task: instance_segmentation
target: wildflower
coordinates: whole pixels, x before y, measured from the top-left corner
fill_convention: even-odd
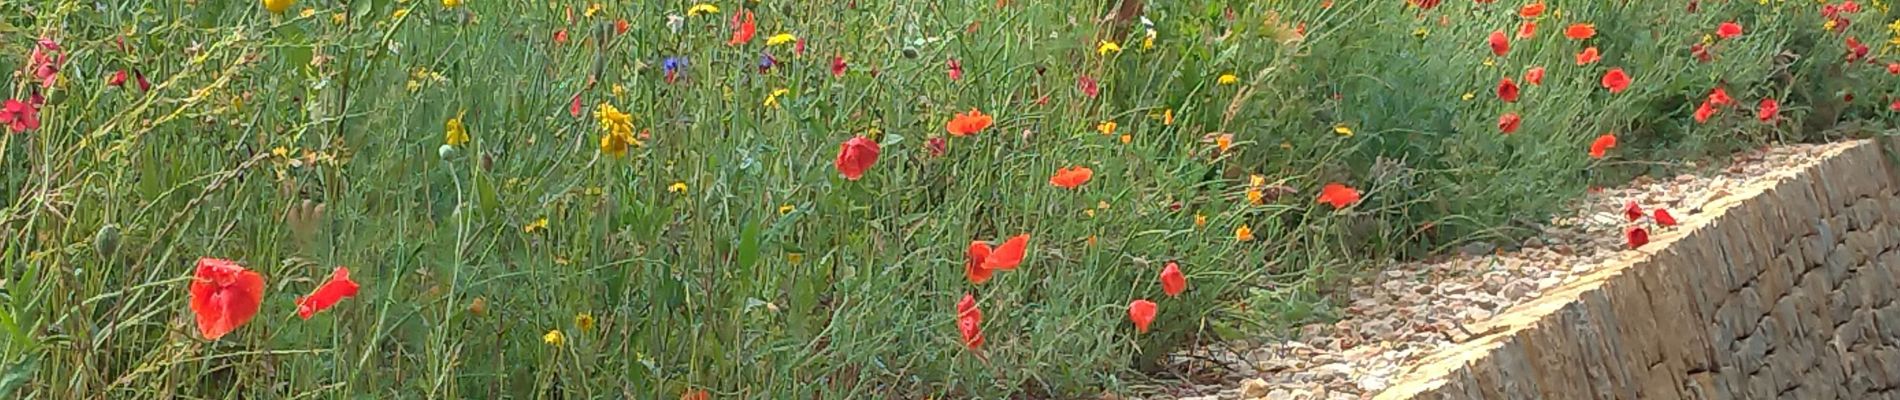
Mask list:
[[[1194,218],[1194,224],[1196,228],[1203,227],[1207,224],[1207,219],[1205,215],[1197,212]],[[1251,232],[1249,230],[1248,235],[1251,236]]]
[[[1729,96],[1724,88],[1717,87],[1711,91],[1708,100],[1712,105],[1717,107],[1730,105],[1733,104],[1733,98]]]
[[[1159,279],[1162,285],[1163,293],[1171,297],[1176,296],[1185,290],[1187,286],[1187,282],[1178,265],[1176,262],[1170,261],[1166,265],[1160,274]]]
[[[1116,131],[1118,124],[1114,121],[1110,120],[1099,123],[1096,128],[1098,132],[1104,135],[1112,135]]]
[[[1501,115],[1497,124],[1500,131],[1504,134],[1512,134],[1518,129],[1521,124],[1521,117],[1515,112]]]
[[[780,103],[778,99],[782,96],[789,95],[790,89],[780,88],[772,91],[764,101],[762,105],[768,108],[778,108]]]
[[[668,192],[678,194],[682,194],[686,192],[688,188],[685,182],[681,181],[677,181],[672,184],[668,186]]]
[[[1594,24],[1584,23],[1577,23],[1567,27],[1565,31],[1565,36],[1570,39],[1575,40],[1585,40],[1596,36],[1596,31]]]
[[[109,87],[122,87],[130,75],[126,71],[122,69],[115,72],[114,75],[110,77],[107,83]]]
[[[524,226],[523,229],[524,233],[532,234],[538,232],[547,231],[549,224],[547,217],[542,217]]]
[[[1145,300],[1134,300],[1129,304],[1128,311],[1128,315],[1130,320],[1135,326],[1139,334],[1147,332],[1157,313],[1157,305],[1151,301]]]
[[[1616,138],[1613,134],[1605,133],[1593,141],[1589,149],[1590,156],[1595,159],[1601,159],[1605,157],[1608,150],[1613,149],[1616,145]]]
[[[1492,31],[1487,40],[1490,48],[1495,56],[1503,56],[1507,54],[1510,49],[1510,45],[1509,40],[1503,31]]]
[[[543,335],[543,340],[546,344],[557,347],[564,345],[565,341],[565,335],[559,329],[555,329],[549,331]]]
[[[1575,58],[1577,66],[1586,65],[1598,62],[1601,58],[1598,49],[1595,47],[1588,47],[1577,54]]]
[[[1077,78],[1077,88],[1089,98],[1095,98],[1099,92],[1099,87],[1096,80],[1091,77],[1085,75]]]
[[[963,343],[969,349],[974,350],[980,347],[984,342],[984,338],[981,332],[981,326],[982,313],[972,295],[967,293],[957,304],[957,326],[961,335]]]
[[[1777,116],[1779,109],[1779,105],[1777,101],[1771,98],[1764,98],[1758,103],[1757,117],[1759,121],[1767,122],[1774,120]]]
[[[834,77],[843,77],[848,70],[848,66],[845,59],[840,56],[835,56],[832,61],[831,68],[831,72]]]
[[[568,43],[569,37],[568,31],[564,28],[556,31],[552,38],[553,42],[557,44],[564,44]]]
[[[1667,227],[1673,226],[1677,224],[1677,220],[1665,209],[1659,208],[1652,213],[1654,219],[1660,226]]]
[[[979,241],[972,241],[966,251],[966,261],[965,266],[966,278],[973,284],[981,285],[991,279],[993,272],[992,270],[984,267],[983,263],[992,251],[992,247],[987,242]]]
[[[1254,237],[1252,229],[1247,224],[1242,224],[1235,230],[1234,235],[1237,242],[1245,242],[1252,241]],[[1197,216],[1197,224],[1201,223],[1200,220]]]
[[[946,138],[938,136],[940,137],[933,137],[926,141],[925,146],[931,157],[942,157],[947,151],[947,142]]]
[[[952,80],[960,80],[963,73],[960,63],[957,59],[952,58],[952,59],[947,60],[946,64],[948,77]]]
[[[711,400],[711,395],[706,389],[695,389],[694,390],[690,390],[682,394],[679,400]]]
[[[877,143],[863,136],[857,136],[840,144],[839,151],[834,166],[849,180],[858,180],[877,160],[879,153],[879,147]]]
[[[712,4],[700,3],[690,7],[687,11],[687,16],[691,17],[708,14],[716,14],[720,12],[719,8]]]
[[[1637,204],[1635,200],[1627,200],[1623,211],[1627,219],[1634,221],[1641,219],[1644,215],[1644,210]]]
[[[1358,202],[1361,198],[1359,191],[1348,186],[1338,183],[1329,183],[1322,188],[1319,196],[1316,202],[1330,204],[1336,209],[1341,209]]]
[[[1157,32],[1153,29],[1145,29],[1144,33],[1144,37],[1142,41],[1141,48],[1145,50],[1154,48],[1154,44],[1157,37]]]
[[[1712,55],[1708,49],[1704,44],[1699,43],[1691,46],[1691,50],[1692,56],[1696,58],[1699,63],[1707,63],[1712,61]]]
[[[1631,249],[1639,248],[1649,242],[1648,231],[1640,226],[1632,226],[1625,229],[1626,242]]]
[[[662,63],[663,71],[666,83],[674,83],[680,72],[687,65],[687,60],[682,57],[667,57]]]
[[[1354,130],[1345,123],[1341,122],[1335,124],[1332,130],[1336,135],[1344,137],[1350,137],[1354,136]]]
[[[1218,77],[1217,82],[1221,85],[1232,85],[1238,83],[1238,77],[1231,73],[1227,73]]]
[[[602,5],[599,3],[590,3],[585,9],[583,13],[584,16],[590,18],[594,17],[600,14],[603,9]]]
[[[1174,119],[1174,114],[1171,108],[1169,108],[1164,110],[1163,115],[1163,126],[1169,126],[1173,125]]]
[[[1519,8],[1519,16],[1523,18],[1535,18],[1541,15],[1548,7],[1541,0],[1535,3],[1524,5]]]
[[[470,137],[467,133],[462,121],[464,116],[458,113],[456,117],[450,119],[445,122],[445,144],[452,146],[459,146],[470,141]]]
[[[38,109],[27,102],[11,99],[7,99],[0,107],[0,125],[5,125],[10,132],[17,133],[39,129],[41,125],[38,115]]]
[[[797,209],[791,204],[784,204],[778,207],[778,213],[782,215],[788,214]]]
[[[1849,37],[1845,39],[1846,47],[1850,50],[1846,55],[1846,61],[1851,63],[1867,57],[1870,51],[1870,48],[1853,37]]]
[[[1894,62],[1888,64],[1886,69],[1890,75],[1900,75],[1900,62]],[[1900,46],[1900,44],[1896,44],[1896,46]]]
[[[444,8],[455,8],[460,6],[463,4],[463,0],[441,0],[440,2]]]
[[[1601,80],[1602,86],[1608,89],[1612,94],[1619,93],[1627,89],[1632,82],[1631,77],[1621,68],[1613,68],[1605,73]]]
[[[754,37],[756,30],[756,21],[753,13],[746,10],[741,10],[733,14],[729,21],[733,28],[733,33],[727,44],[733,46],[742,45],[747,43]]]
[[[789,33],[781,33],[767,38],[766,41],[766,45],[771,46],[776,46],[794,42],[798,40],[797,37]]]
[[[1545,76],[1545,68],[1540,66],[1538,67],[1533,67],[1526,72],[1523,79],[1527,83],[1534,85],[1541,85]]]
[[[1738,24],[1732,21],[1721,23],[1716,31],[1716,35],[1724,39],[1731,39],[1741,35],[1743,31],[1742,27]]]
[[[1051,177],[1049,181],[1052,185],[1066,189],[1075,189],[1089,181],[1092,177],[1093,171],[1089,168],[1084,166],[1062,167]]]
[[[1105,56],[1111,53],[1118,53],[1122,51],[1122,47],[1118,43],[1111,41],[1101,41],[1098,45],[1097,51],[1099,56]]]
[[[477,297],[471,301],[467,307],[467,311],[472,314],[477,315],[485,314],[487,302],[484,297]]]
[[[1233,134],[1221,134],[1215,137],[1215,141],[1216,147],[1220,153],[1224,153],[1228,151],[1233,143]]]
[[[622,112],[610,104],[604,102],[597,106],[594,112],[603,133],[600,139],[599,147],[602,152],[616,158],[623,158],[627,153],[630,147],[640,145],[639,141],[633,134],[632,116]]]
[[[574,318],[574,324],[580,331],[585,332],[593,330],[596,325],[596,319],[589,313],[578,313]]]
[[[262,0],[261,3],[266,10],[274,14],[282,14],[293,4],[294,0]]]
[[[578,92],[572,96],[569,103],[569,112],[572,117],[581,117],[583,108],[581,97],[581,92]]]
[[[199,259],[189,290],[191,297],[189,305],[193,313],[200,332],[206,340],[216,340],[250,321],[257,313],[262,303],[265,281],[260,275],[228,260],[205,257]]]
[[[348,269],[338,265],[333,271],[328,281],[318,287],[310,295],[297,300],[297,312],[300,318],[307,320],[313,315],[333,306],[344,298],[353,297],[357,294],[359,287],[357,283],[350,279]]]
[[[1700,104],[1693,116],[1694,120],[1698,123],[1704,123],[1714,115],[1717,110],[1712,105],[1712,101],[1706,100]]]
[[[1499,83],[1496,89],[1496,93],[1501,100],[1508,103],[1517,102],[1519,95],[1519,88],[1513,80],[1507,77],[1502,79]]]
[[[954,136],[970,136],[980,132],[988,127],[992,124],[993,120],[992,116],[984,114],[973,107],[969,113],[957,114],[947,123],[946,128],[949,133]]]
[[[1020,234],[1010,238],[994,248],[983,260],[981,264],[982,268],[993,270],[1014,270],[1020,265],[1026,255],[1028,242],[1030,238],[1030,234]]]

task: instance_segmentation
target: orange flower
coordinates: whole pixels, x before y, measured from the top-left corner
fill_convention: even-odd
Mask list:
[[[1544,79],[1545,73],[1545,68],[1540,66],[1541,67],[1534,67],[1525,72],[1524,81],[1532,85],[1541,85]]]
[[[1361,199],[1360,193],[1355,189],[1339,183],[1329,183],[1322,188],[1319,196],[1316,202],[1330,204],[1337,209],[1342,209],[1357,202]]]
[[[1598,62],[1601,58],[1598,49],[1595,47],[1588,47],[1576,55],[1576,64],[1581,66]]]
[[[1608,89],[1612,94],[1621,92],[1627,89],[1632,82],[1631,77],[1621,68],[1615,68],[1606,72],[1602,79],[1602,86]]]
[[[951,135],[958,136],[968,136],[973,135],[985,129],[991,125],[993,121],[992,116],[984,114],[973,108],[970,112],[962,114],[956,114],[947,124],[946,129]]]
[[[1540,2],[1525,5],[1520,7],[1519,12],[1520,17],[1525,18],[1535,18],[1541,15],[1546,9],[1546,4],[1541,1]]]
[[[1074,189],[1088,182],[1092,177],[1093,171],[1089,167],[1082,166],[1060,168],[1049,180],[1052,185],[1066,189]]]
[[[1566,37],[1573,40],[1585,40],[1596,36],[1596,30],[1593,24],[1585,23],[1577,23],[1568,26],[1564,33]]]
[[[1616,147],[1616,137],[1612,134],[1607,133],[1600,136],[1591,144],[1589,153],[1592,158],[1599,159],[1605,157],[1608,150]]]

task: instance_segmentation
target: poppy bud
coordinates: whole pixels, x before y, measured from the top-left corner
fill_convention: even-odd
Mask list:
[[[108,224],[100,228],[95,235],[94,242],[95,250],[101,259],[112,259],[116,252],[120,243],[121,236],[118,227],[114,224]]]

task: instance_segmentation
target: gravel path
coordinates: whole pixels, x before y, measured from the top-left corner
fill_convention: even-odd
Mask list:
[[[1571,281],[1602,266],[1600,260],[1616,259],[1612,255],[1627,249],[1622,230],[1629,224],[1622,211],[1626,202],[1634,200],[1646,211],[1663,207],[1679,219],[1701,213],[1700,207],[1771,171],[1806,167],[1828,150],[1841,144],[1779,146],[1736,154],[1726,168],[1699,175],[1683,175],[1661,180],[1643,177],[1618,188],[1600,190],[1578,201],[1571,212],[1552,219],[1541,234],[1506,252],[1493,245],[1467,245],[1455,254],[1432,260],[1396,264],[1375,276],[1355,280],[1342,319],[1336,323],[1305,325],[1292,340],[1261,343],[1233,343],[1206,347],[1174,358],[1176,371],[1228,371],[1222,384],[1175,388],[1164,398],[1203,399],[1365,399],[1387,387],[1412,364],[1430,354],[1489,332],[1473,332],[1471,327],[1514,305],[1539,297],[1543,291]]]

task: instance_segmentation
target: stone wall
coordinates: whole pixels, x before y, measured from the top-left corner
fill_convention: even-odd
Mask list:
[[[1494,332],[1427,358],[1377,399],[1900,399],[1900,280],[1900,185],[1892,157],[1900,140],[1880,138],[1836,146],[1821,161],[1760,180],[1703,206],[1704,212],[1684,220],[1681,228],[1654,235],[1652,243],[1605,268],[1505,313],[1478,330]]]

